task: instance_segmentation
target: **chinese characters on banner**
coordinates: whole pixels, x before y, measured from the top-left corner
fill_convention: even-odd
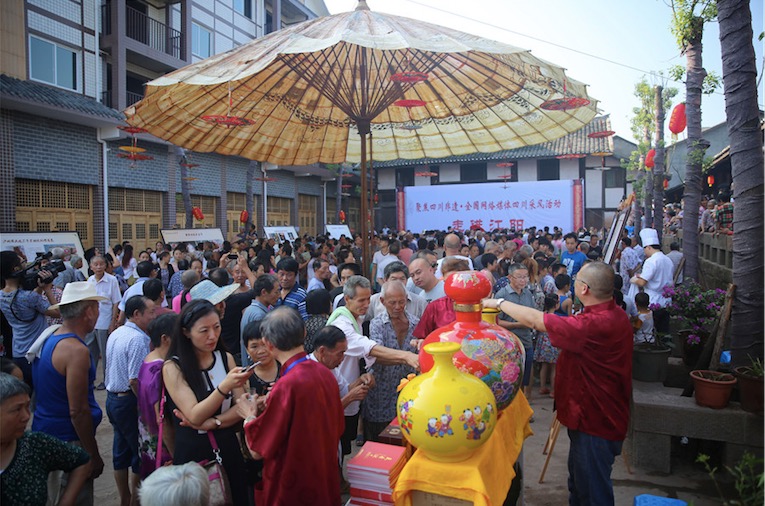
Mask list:
[[[531,227],[557,226],[570,231],[577,220],[575,216],[574,180],[507,183],[495,183],[425,186],[405,187],[405,202],[398,201],[399,213],[402,205],[405,210],[405,228],[414,231],[452,228],[456,230],[464,230],[479,227],[485,230],[500,228],[521,229]]]

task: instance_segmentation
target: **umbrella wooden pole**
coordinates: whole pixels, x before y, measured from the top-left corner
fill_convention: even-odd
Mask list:
[[[358,122],[359,132],[361,139],[361,174],[360,225],[363,244],[363,257],[362,274],[369,279],[371,276],[371,245],[368,222],[368,205],[367,194],[368,190],[367,171],[367,148],[366,144],[369,131],[369,123]],[[370,282],[374,284],[374,280],[370,279]]]

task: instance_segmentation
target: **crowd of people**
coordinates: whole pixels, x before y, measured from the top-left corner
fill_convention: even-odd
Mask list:
[[[716,196],[702,195],[699,210],[699,232],[703,233],[733,235],[733,215],[734,205],[732,201],[730,191],[724,190],[719,192]],[[684,202],[666,204],[663,210],[663,233],[667,235],[676,235],[683,227]]]
[[[195,463],[217,459],[226,471],[234,504],[340,504],[342,463],[354,444],[375,439],[395,417],[398,380],[418,370],[420,342],[434,330],[455,320],[454,304],[444,292],[444,280],[452,271],[479,270],[492,282],[493,295],[484,305],[501,309],[498,324],[516,334],[526,350],[523,384],[526,396],[553,396],[572,441],[570,493],[581,498],[608,496],[611,464],[627,431],[632,342],[652,340],[667,322],[662,288],[673,282],[675,260],[662,252],[656,231],[645,228],[637,238],[623,235],[613,267],[602,262],[605,246],[602,231],[581,229],[575,232],[531,228],[526,230],[395,232],[386,229],[373,237],[373,258],[364,259],[361,237],[304,237],[292,243],[244,237],[233,242],[167,245],[159,243],[136,254],[129,243],[115,245],[104,253],[93,248],[86,255],[87,279],[72,265],[53,282],[22,288],[25,265],[14,251],[3,251],[0,309],[12,328],[12,360],[4,360],[1,380],[2,504],[41,504],[36,498],[50,497],[52,504],[93,504],[93,481],[106,468],[94,435],[105,410],[114,432],[112,467],[121,504],[158,504],[149,491],[170,505],[174,479],[204,488]],[[180,491],[187,504],[205,504],[208,491],[193,495]],[[30,392],[35,392],[32,432],[24,432],[30,420]],[[106,405],[98,405],[94,392],[106,389]],[[598,466],[600,481],[586,473],[588,465]],[[57,481],[39,478],[56,470]],[[42,264],[39,279],[49,275]]]

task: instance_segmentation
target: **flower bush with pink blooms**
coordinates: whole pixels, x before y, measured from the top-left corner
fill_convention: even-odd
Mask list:
[[[701,331],[710,331],[723,305],[726,292],[721,289],[704,290],[697,282],[688,279],[681,285],[675,286],[666,286],[663,291],[664,297],[671,298],[672,302],[667,307],[672,319],[680,322],[682,327],[692,331],[686,340],[687,345],[696,346],[701,344]]]

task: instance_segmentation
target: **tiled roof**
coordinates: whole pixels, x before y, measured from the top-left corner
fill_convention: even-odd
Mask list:
[[[511,160],[541,158],[551,158],[561,155],[574,154],[613,153],[613,136],[601,138],[589,138],[588,134],[596,132],[611,130],[610,115],[595,117],[591,122],[581,129],[556,140],[536,145],[490,153],[478,153],[456,156],[440,159],[397,160],[373,163],[376,168],[419,165],[427,163],[435,164],[499,160]]]
[[[20,80],[0,73],[0,97],[7,99],[11,98],[73,111],[84,114],[91,115],[118,121],[124,121],[124,115],[120,112],[104,105],[92,98],[76,93],[28,80]]]

